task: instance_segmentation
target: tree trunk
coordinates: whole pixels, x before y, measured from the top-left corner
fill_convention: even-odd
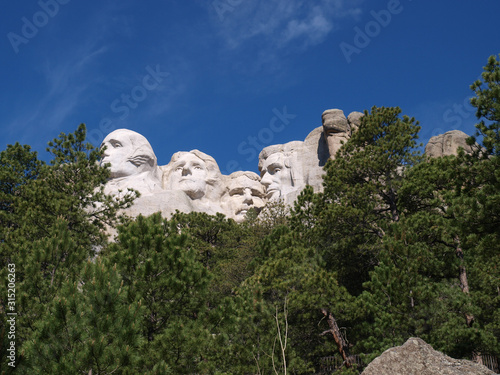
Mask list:
[[[467,275],[465,266],[463,265],[463,261],[464,255],[460,245],[460,241],[457,237],[455,240],[457,244],[456,250],[456,254],[462,263],[459,267],[459,276],[460,286],[464,294],[469,294],[469,287]],[[465,313],[466,322],[467,326],[471,327],[474,321],[474,315]]]
[[[324,335],[328,333],[331,333],[336,343],[340,353],[344,361],[345,367],[349,368],[355,363],[354,358],[350,355],[347,342],[342,335],[337,324],[336,320],[331,312],[330,312],[325,309],[320,310],[327,319],[330,329],[322,333],[321,335]]]

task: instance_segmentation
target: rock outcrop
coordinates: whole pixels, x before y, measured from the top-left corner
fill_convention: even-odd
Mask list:
[[[435,350],[423,340],[418,338],[409,338],[406,343],[401,346],[392,348],[387,350],[380,356],[371,362],[362,373],[362,375],[494,375],[495,373],[491,371],[486,367],[471,361],[454,359],[442,353]]]
[[[322,125],[313,129],[304,141],[295,141],[266,147],[260,152],[258,165],[260,176],[252,172],[240,171],[229,176],[222,175],[215,159],[199,150],[175,152],[167,165],[159,166],[154,152],[148,140],[140,134],[126,129],[119,129],[112,132],[103,140],[102,145],[106,147],[102,163],[110,165],[111,177],[104,188],[106,193],[119,196],[127,193],[128,188],[138,190],[141,195],[125,213],[132,217],[160,212],[165,217],[169,217],[177,210],[184,212],[204,212],[210,214],[222,213],[238,222],[243,221],[247,212],[252,208],[258,213],[265,206],[266,202],[280,200],[291,206],[306,185],[312,186],[315,192],[322,192],[324,172],[323,168],[328,160],[335,158],[337,152],[359,127],[364,114],[360,112],[352,112],[346,117],[341,109],[329,109],[322,113]],[[465,143],[468,136],[461,131],[455,130],[431,138],[425,149],[427,155],[434,157],[456,154],[459,147],[470,153],[473,148]]]
[[[425,154],[431,157],[439,157],[451,155],[456,155],[458,152],[458,148],[462,147],[466,153],[472,153],[472,147],[467,144],[466,141],[469,136],[465,133],[461,131],[457,130],[453,130],[445,133],[430,138],[430,139],[425,148]]]
[[[323,167],[330,158],[334,158],[337,152],[343,144],[349,140],[352,134],[359,126],[363,112],[353,112],[346,118],[343,111],[339,109],[331,109],[323,112],[322,117],[322,126],[313,129],[308,135],[304,141],[293,141],[285,144],[269,146],[263,149],[259,156],[259,169],[268,200],[281,200],[286,204],[291,205],[306,185],[312,186],[315,192],[323,191],[322,180],[324,172]]]

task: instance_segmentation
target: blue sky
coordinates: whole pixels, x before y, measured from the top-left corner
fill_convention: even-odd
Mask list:
[[[340,108],[347,114],[377,106],[400,106],[404,114],[415,117],[422,124],[421,139],[424,144],[430,136],[454,129],[473,133],[475,120],[473,109],[465,104],[471,95],[469,86],[480,74],[489,56],[500,52],[499,2],[495,0],[472,1],[374,0],[162,0],[138,1],[25,0],[3,3],[0,27],[0,147],[17,142],[33,146],[44,159],[46,143],[62,132],[71,132],[81,123],[86,123],[92,143],[98,144],[107,133],[118,128],[132,129],[146,136],[152,145],[160,165],[167,164],[174,152],[198,149],[214,157],[224,174],[237,170],[257,170],[258,153],[263,146],[303,139],[309,132],[321,124],[321,114],[325,109]]]

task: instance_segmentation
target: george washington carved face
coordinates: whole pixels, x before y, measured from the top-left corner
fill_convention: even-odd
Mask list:
[[[110,164],[111,178],[118,178],[130,176],[148,171],[153,171],[156,166],[156,158],[151,146],[145,137],[133,131],[125,129],[118,129],[109,134],[102,142],[101,147],[105,147],[104,155],[100,165]]]

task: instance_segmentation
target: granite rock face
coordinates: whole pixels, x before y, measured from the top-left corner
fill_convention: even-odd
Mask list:
[[[307,174],[304,170],[301,158],[304,154],[304,142],[300,141],[294,141],[288,143],[269,146],[264,148],[259,155],[259,169],[261,176],[261,182],[264,186],[266,199],[272,201],[282,200],[287,204],[293,202],[302,189],[307,185]]]
[[[430,138],[430,139],[425,148],[425,154],[431,157],[439,157],[451,155],[456,155],[458,152],[458,148],[462,147],[466,153],[472,153],[472,146],[467,145],[466,141],[469,136],[465,133],[461,131],[457,130],[453,130],[445,133]]]
[[[346,117],[341,109],[329,109],[322,113],[322,125],[313,129],[303,141],[293,141],[266,147],[260,152],[258,168],[260,173],[239,171],[228,176],[222,175],[215,158],[198,150],[175,152],[167,165],[159,166],[154,151],[146,138],[137,132],[125,129],[115,130],[104,139],[101,146],[106,147],[101,165],[110,164],[111,177],[105,186],[105,192],[112,195],[123,196],[129,188],[140,192],[140,197],[134,201],[134,205],[124,212],[130,216],[147,215],[160,211],[164,217],[169,217],[177,210],[184,212],[204,212],[210,214],[222,213],[238,222],[244,221],[247,212],[252,209],[259,213],[267,202],[280,200],[291,206],[307,184],[317,193],[323,190],[323,168],[329,159],[335,158],[338,151],[359,127],[364,114],[360,112],[352,112]],[[471,147],[466,144],[467,134],[456,130],[431,138],[425,149],[426,154],[435,157],[456,154],[459,147],[463,147],[466,152],[471,152]]]
[[[359,127],[361,123],[361,118],[365,115],[361,112],[359,112],[355,111],[350,113],[347,118],[348,121],[351,129],[351,133],[354,133]]]
[[[105,187],[106,194],[120,194],[130,188],[138,190],[143,195],[150,195],[161,190],[161,171],[157,164],[157,159],[151,146],[147,139],[140,134],[130,130],[124,129],[118,129],[109,134],[103,141],[101,147],[105,147],[104,156],[100,165],[110,164],[111,179]]]
[[[253,172],[245,171],[237,171],[228,176],[224,176],[226,190],[222,196],[221,201],[224,213],[230,218],[234,219],[238,223],[245,221],[247,212],[253,208],[258,214],[262,209],[266,203],[264,187],[261,182],[260,176]]]
[[[176,152],[172,157],[170,163],[162,168],[163,172],[163,188],[167,191],[183,192],[189,199],[194,211],[212,214],[219,212],[224,213],[220,205],[222,196],[224,192],[223,178],[217,163],[214,158],[198,150],[192,150],[188,152]],[[178,210],[185,212],[183,209]]]
[[[306,185],[311,185],[316,193],[323,190],[322,179],[324,172],[323,167],[330,158],[334,159],[337,152],[343,144],[349,140],[352,134],[359,126],[363,112],[353,112],[346,118],[343,111],[339,109],[331,109],[323,112],[322,117],[322,126],[316,128],[311,131],[304,141],[293,141],[285,144],[269,146],[263,149],[259,156],[259,169],[268,200],[281,200],[286,204],[291,205]]]
[[[345,116],[343,111],[338,109],[331,109],[323,112],[322,117],[323,131],[331,159],[334,158],[338,150],[339,150],[343,143],[347,142],[351,135],[351,128],[347,119]]]
[[[386,350],[383,354],[371,362],[362,373],[362,375],[493,375],[494,373],[484,366],[471,361],[454,359],[442,353],[435,350],[428,344],[421,339],[417,338],[409,338],[406,343],[401,346]]]

